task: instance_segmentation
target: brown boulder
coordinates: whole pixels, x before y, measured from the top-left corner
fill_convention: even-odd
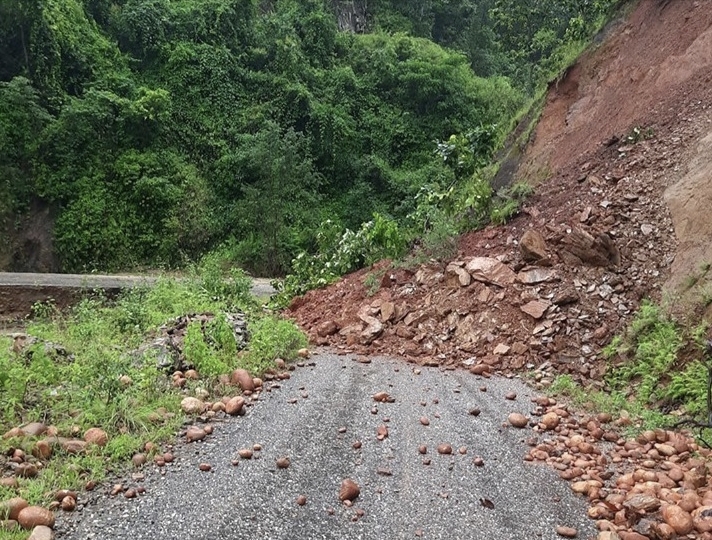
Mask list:
[[[384,301],[381,305],[380,309],[381,321],[385,323],[390,321],[396,318],[396,307],[394,303],[389,301]]]
[[[41,525],[51,528],[54,528],[55,518],[53,512],[41,507],[35,506],[28,506],[20,511],[17,520],[21,527],[28,530]]]
[[[238,415],[242,412],[245,402],[244,398],[237,396],[232,398],[224,405],[224,409],[227,414],[233,416]]]
[[[543,317],[544,314],[551,304],[547,301],[541,300],[534,300],[520,307],[521,311],[529,315],[535,319],[539,319]]]
[[[547,258],[547,245],[545,239],[538,231],[532,229],[528,229],[521,238],[519,244],[522,257],[526,262],[535,262]]]
[[[517,428],[523,428],[527,426],[528,422],[527,417],[519,413],[511,413],[508,418],[509,423],[513,426]]]
[[[48,440],[39,440],[35,445],[32,451],[33,456],[41,460],[48,459],[52,454],[52,448]]]
[[[62,449],[66,452],[70,454],[76,454],[83,453],[85,450],[87,445],[86,441],[81,440],[77,439],[60,439],[60,445]]]
[[[552,430],[556,428],[559,423],[559,419],[558,415],[554,412],[550,412],[543,415],[541,419],[541,422],[544,426],[546,430]]]
[[[254,382],[252,377],[247,370],[243,369],[237,369],[232,372],[231,377],[231,383],[239,386],[243,392],[248,391],[253,392],[255,389]]]
[[[102,447],[106,445],[108,441],[108,437],[107,433],[103,430],[99,428],[90,428],[85,432],[84,436],[84,440],[89,444],[94,444],[98,446]]]
[[[712,530],[712,506],[701,506],[692,512],[693,523],[696,531],[700,533],[711,532]]]
[[[607,266],[611,265],[616,266],[621,263],[620,253],[617,247],[609,235],[603,233],[594,238],[591,234],[580,228],[576,228],[567,236],[563,240],[566,251],[584,263],[594,266]]]
[[[662,508],[662,515],[665,522],[673,528],[678,535],[687,535],[694,529],[693,517],[687,512],[678,506],[674,505],[668,505]]]
[[[514,283],[516,276],[514,272],[506,265],[494,258],[480,257],[475,257],[468,262],[465,268],[469,272],[473,279],[481,282],[493,284],[502,287]]]
[[[5,501],[0,502],[0,519],[6,520],[7,519],[16,521],[21,511],[29,506],[28,502],[24,498],[16,497]]]
[[[370,315],[363,309],[359,311],[358,317],[368,326],[360,332],[360,343],[367,346],[380,336],[383,331],[383,324],[377,318]]]
[[[342,481],[339,492],[339,499],[342,501],[353,501],[359,496],[360,492],[360,488],[358,484],[349,478],[347,478]]]
[[[319,337],[325,337],[333,335],[337,333],[339,329],[338,325],[332,320],[328,320],[321,323],[316,327],[316,332]]]
[[[208,435],[202,428],[195,426],[190,426],[186,432],[186,438],[188,442],[193,442],[202,440]]]
[[[25,435],[34,436],[39,436],[43,434],[47,431],[47,426],[40,422],[33,422],[21,427],[22,431]]]

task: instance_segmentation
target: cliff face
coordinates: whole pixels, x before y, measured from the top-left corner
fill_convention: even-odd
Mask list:
[[[709,157],[712,133],[708,115],[712,83],[712,3],[708,0],[686,0],[671,2],[642,0],[626,20],[613,26],[601,42],[582,56],[561,80],[551,86],[543,112],[519,171],[519,177],[524,179],[549,174],[555,177],[578,165],[596,163],[596,153],[606,144],[625,147],[628,142],[643,139],[655,140],[661,150],[632,165],[638,174],[646,174],[654,180],[649,188],[666,203],[661,213],[672,220],[672,229],[666,232],[677,246],[665,285],[666,293],[674,296],[687,292],[680,289],[684,283],[696,282],[696,289],[707,286],[705,268],[712,260],[712,249],[709,243],[712,232],[708,212],[712,198],[712,162]]]
[[[368,15],[368,0],[334,0],[333,3],[334,10],[337,15],[339,28],[342,31],[357,33],[362,33],[366,31],[368,23],[367,17]]]

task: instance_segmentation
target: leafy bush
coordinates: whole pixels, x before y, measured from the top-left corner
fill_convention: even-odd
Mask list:
[[[296,359],[298,350],[307,346],[306,336],[301,332],[295,324],[290,321],[268,315],[258,319],[248,326],[250,337],[248,351],[240,358],[240,364],[254,374],[260,373],[273,365],[274,359],[279,358],[286,360]]]
[[[408,247],[408,240],[397,222],[375,213],[372,220],[363,224],[357,232],[347,229],[340,233],[337,225],[329,220],[322,223],[316,235],[318,250],[314,256],[302,251],[292,262],[292,271],[284,280],[276,282],[278,293],[273,301],[278,305],[285,305],[292,298],[309,290],[327,285],[346,273],[386,258],[397,258],[403,255]]]
[[[225,357],[219,343],[214,342],[212,346],[207,343],[202,324],[198,321],[189,323],[184,341],[184,354],[188,363],[194,365],[198,373],[211,377],[216,377],[219,375],[231,372],[231,367],[226,361]]]

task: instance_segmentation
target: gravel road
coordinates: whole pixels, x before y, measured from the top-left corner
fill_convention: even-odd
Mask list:
[[[344,539],[384,540],[406,538],[527,540],[560,538],[554,530],[558,524],[577,528],[581,539],[595,537],[595,529],[586,516],[586,504],[548,467],[522,461],[530,431],[504,426],[510,412],[530,413],[532,392],[519,381],[500,378],[483,379],[462,371],[443,372],[435,368],[419,368],[399,361],[377,358],[367,365],[322,350],[270,392],[264,392],[244,416],[214,424],[215,432],[204,441],[175,447],[176,460],[161,471],[152,465],[144,470],[146,493],[133,500],[101,494],[78,513],[61,515],[57,523],[58,540],[115,539],[137,540]],[[350,509],[337,500],[340,482],[349,476],[361,486],[361,494]],[[232,465],[238,449],[262,445],[255,458]],[[396,400],[392,403],[375,403],[371,396],[383,390]],[[435,448],[442,443],[452,444],[453,455],[439,455]],[[292,460],[289,469],[277,469],[275,460],[286,455]],[[378,426],[387,425],[390,435],[382,441],[375,439]],[[210,463],[212,471],[200,472],[199,463]],[[305,506],[295,504],[300,494],[308,498]],[[516,401],[504,399],[508,391],[517,393]],[[418,454],[418,445],[427,445],[427,455]],[[470,408],[480,408],[480,416],[469,415]],[[484,466],[472,464],[476,456],[483,458]],[[351,446],[356,439],[363,444],[357,451]],[[420,423],[423,415],[431,422],[426,426]],[[493,508],[484,507],[481,500],[493,503]]]

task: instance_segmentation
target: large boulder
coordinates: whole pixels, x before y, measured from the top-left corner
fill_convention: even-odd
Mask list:
[[[496,285],[502,287],[514,283],[516,275],[509,267],[496,259],[484,257],[475,257],[468,262],[465,268],[475,280],[482,282]]]
[[[521,238],[519,244],[522,257],[526,262],[534,263],[547,258],[547,245],[543,236],[537,231],[533,229],[528,229]]]

